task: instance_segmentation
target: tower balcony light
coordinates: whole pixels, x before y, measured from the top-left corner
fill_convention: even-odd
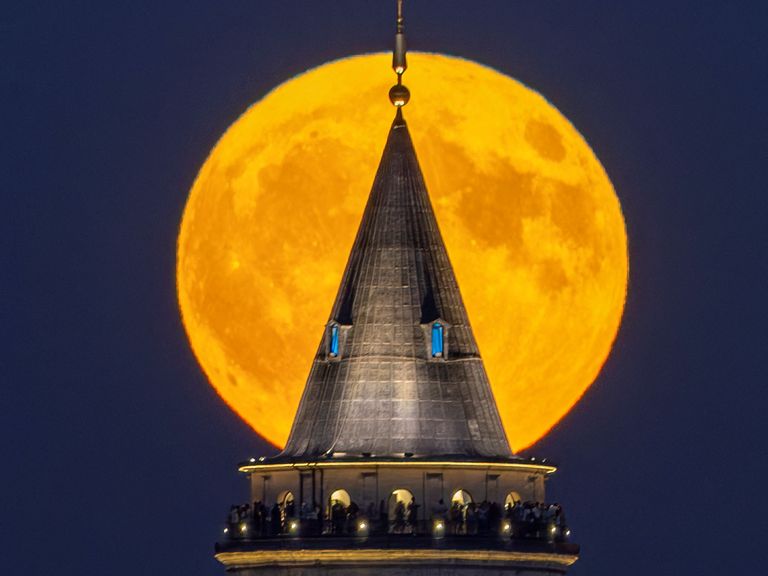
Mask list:
[[[432,533],[433,537],[437,539],[445,537],[445,521],[440,519],[433,521],[433,526]]]
[[[548,536],[550,541],[554,541],[556,539],[558,530],[556,525],[552,524],[549,528],[548,532]]]

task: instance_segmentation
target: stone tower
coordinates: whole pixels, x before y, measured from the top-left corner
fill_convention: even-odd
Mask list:
[[[545,503],[545,479],[556,470],[551,464],[515,457],[510,450],[448,255],[439,230],[402,111],[410,96],[401,79],[406,68],[402,2],[398,2],[397,36],[393,64],[398,80],[389,95],[397,109],[370,196],[285,449],[277,457],[253,459],[238,468],[250,478],[250,503],[231,510],[223,540],[216,545],[216,558],[231,572],[243,575],[427,574],[431,575],[563,574],[578,557],[578,546],[569,542],[569,531],[560,505]]]

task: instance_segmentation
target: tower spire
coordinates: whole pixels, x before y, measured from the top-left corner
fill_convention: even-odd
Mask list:
[[[288,442],[281,458],[315,458],[330,454],[391,456],[408,453],[425,457],[452,455],[467,458],[512,456],[452,267],[431,204],[407,126],[398,107],[350,257],[312,367]]]
[[[402,76],[407,69],[406,50],[406,43],[404,29],[403,4],[403,0],[397,0],[396,5],[396,23],[395,46],[393,52],[393,62],[392,66],[397,76],[397,83],[389,90],[389,97],[392,104],[398,108],[407,104],[410,98],[410,92],[406,86],[402,84]]]

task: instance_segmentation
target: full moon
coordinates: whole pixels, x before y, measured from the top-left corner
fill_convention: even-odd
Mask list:
[[[546,434],[575,404],[596,378],[615,340],[624,307],[628,273],[627,238],[619,201],[604,169],[582,136],[550,102],[514,79],[471,61],[437,54],[409,53],[409,68],[403,79],[413,95],[404,111],[442,233],[455,271],[510,444],[516,451],[526,448]],[[177,286],[181,315],[193,350],[209,380],[223,400],[257,432],[276,446],[284,445],[354,239],[394,113],[386,95],[394,80],[389,54],[373,54],[333,61],[285,82],[247,110],[223,135],[201,168],[187,201],[178,240]]]

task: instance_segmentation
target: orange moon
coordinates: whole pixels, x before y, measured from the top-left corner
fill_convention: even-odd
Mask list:
[[[532,445],[557,423],[581,397],[598,375],[616,336],[624,307],[628,273],[627,238],[619,201],[605,171],[583,137],[556,108],[537,93],[509,77],[471,61],[437,54],[412,53],[404,79],[413,96],[404,111],[447,248],[464,298],[510,444],[516,451]],[[354,239],[394,113],[386,95],[393,82],[390,54],[373,54],[333,61],[285,82],[247,110],[224,134],[201,168],[187,201],[178,240],[177,287],[183,322],[196,357],[221,398],[261,435],[277,446],[284,445]]]

